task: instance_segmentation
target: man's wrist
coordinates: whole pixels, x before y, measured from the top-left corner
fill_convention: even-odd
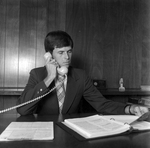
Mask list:
[[[50,83],[51,84],[53,80],[54,79],[46,78],[45,77],[44,82],[47,87],[49,87]]]
[[[126,114],[130,114],[129,110],[129,106],[128,104],[125,108],[125,112]]]
[[[132,109],[132,105],[129,105],[129,113],[130,115],[134,115],[132,112],[131,107]]]
[[[125,108],[125,113],[130,115],[134,115],[132,111],[132,105],[127,105]]]

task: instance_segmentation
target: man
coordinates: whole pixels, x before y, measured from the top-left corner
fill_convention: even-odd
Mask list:
[[[46,60],[46,66],[37,68],[31,70],[29,79],[24,91],[19,99],[18,98],[17,104],[20,104],[26,102],[43,95],[53,88],[57,85],[59,86],[50,93],[42,98],[33,102],[18,108],[17,110],[19,114],[23,115],[34,114],[34,113],[41,114],[71,114],[78,113],[80,101],[83,97],[98,113],[119,114],[134,114],[139,116],[143,114],[148,111],[148,108],[142,106],[134,105],[128,105],[121,103],[105,99],[98,90],[94,87],[92,82],[83,70],[77,69],[70,66],[73,49],[73,42],[70,36],[66,32],[62,31],[54,31],[47,34],[46,38],[44,43],[46,52],[51,54],[51,56],[48,56]],[[65,74],[65,78],[59,82],[58,79],[59,76],[58,67],[63,67],[63,66],[68,68],[67,74]],[[57,95],[58,87],[62,85],[60,83],[64,84],[64,87],[61,87],[63,91],[63,96],[65,90],[65,96],[60,99],[58,93]]]

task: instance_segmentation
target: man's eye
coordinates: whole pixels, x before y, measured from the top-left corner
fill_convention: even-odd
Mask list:
[[[68,53],[72,53],[71,49],[69,52],[68,50]]]

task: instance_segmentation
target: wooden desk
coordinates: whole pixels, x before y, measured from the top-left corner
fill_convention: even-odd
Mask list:
[[[126,135],[120,136],[116,136],[104,138],[100,138],[92,140],[79,141],[79,140],[75,138],[75,137],[58,126],[56,123],[63,120],[64,119],[68,118],[77,117],[81,117],[89,115],[90,114],[72,115],[66,115],[62,117],[62,119],[59,119],[58,116],[24,116],[20,117],[17,115],[0,114],[0,133],[7,127],[10,122],[15,121],[30,121],[54,121],[54,140],[50,141],[20,141],[4,142],[0,142],[0,148],[10,148],[8,147],[14,148],[18,147],[19,148],[28,148],[32,147],[37,148],[138,148],[150,148],[150,131],[148,132],[133,133]]]

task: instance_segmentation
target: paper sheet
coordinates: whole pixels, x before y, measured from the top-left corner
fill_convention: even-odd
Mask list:
[[[0,141],[21,140],[52,140],[54,138],[53,123],[54,122],[11,122],[5,130],[1,133],[0,137]]]

